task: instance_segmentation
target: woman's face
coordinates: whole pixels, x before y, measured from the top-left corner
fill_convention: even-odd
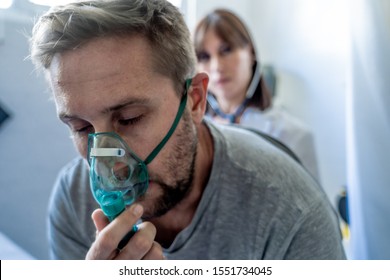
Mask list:
[[[234,111],[234,106],[239,106],[243,101],[252,76],[252,68],[254,61],[253,55],[250,46],[240,47],[233,49],[225,42],[218,37],[214,30],[210,29],[205,34],[203,42],[203,51],[198,54],[198,70],[207,72],[210,76],[209,89],[216,97],[221,107],[225,111],[230,109]]]

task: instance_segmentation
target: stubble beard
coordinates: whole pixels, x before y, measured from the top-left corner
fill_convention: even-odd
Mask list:
[[[176,144],[173,149],[168,158],[164,163],[167,168],[167,170],[165,178],[173,179],[173,183],[166,183],[167,180],[162,179],[161,176],[154,176],[153,181],[160,187],[162,192],[159,197],[155,199],[152,206],[144,213],[143,219],[147,220],[162,216],[165,214],[183,200],[191,192],[194,177],[196,156],[197,152],[197,135],[196,130],[192,125],[188,111],[185,111],[183,115],[181,129],[176,132],[177,138]],[[141,201],[145,199],[147,197],[142,197]]]

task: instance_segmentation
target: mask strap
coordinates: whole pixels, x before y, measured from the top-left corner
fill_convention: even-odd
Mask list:
[[[180,120],[185,108],[187,99],[187,93],[192,81],[192,79],[187,79],[186,82],[185,91],[180,103],[180,105],[177,114],[173,123],[170,129],[166,135],[162,140],[144,161],[145,165],[149,164],[157,155],[169,139],[175,130]]]

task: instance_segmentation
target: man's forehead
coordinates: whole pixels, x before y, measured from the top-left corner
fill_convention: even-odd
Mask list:
[[[140,76],[147,76],[153,73],[151,54],[151,48],[148,41],[142,37],[138,36],[127,36],[123,38],[115,37],[106,37],[93,39],[72,50],[70,50],[55,55],[49,68],[51,78],[51,82],[55,82],[61,84],[93,81],[99,79],[109,79],[114,76],[131,74],[135,77]]]

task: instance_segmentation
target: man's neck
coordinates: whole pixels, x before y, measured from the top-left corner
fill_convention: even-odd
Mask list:
[[[195,214],[210,176],[214,153],[213,140],[210,132],[206,125],[203,122],[198,128],[198,143],[193,184],[188,195],[177,205],[163,216],[149,220],[157,227],[156,241],[160,243],[164,247],[169,247],[179,232],[180,232],[190,224]]]

